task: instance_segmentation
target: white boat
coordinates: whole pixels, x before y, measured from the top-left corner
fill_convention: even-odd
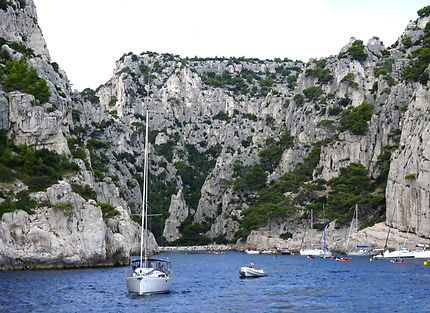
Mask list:
[[[346,252],[346,255],[349,256],[361,257],[368,256],[373,256],[377,254],[377,253],[375,250],[371,249],[370,250],[365,248],[358,248],[358,249]],[[371,247],[370,245],[369,247]]]
[[[131,262],[131,266],[128,270],[126,276],[126,283],[128,291],[139,295],[161,293],[165,293],[169,291],[171,286],[171,274],[170,263],[169,261],[158,259],[149,258],[143,261],[148,263],[144,266],[140,266],[140,258]]]
[[[261,277],[266,276],[266,274],[263,269],[258,269],[247,267],[241,267],[239,272],[241,277],[247,278],[254,277]]]
[[[389,251],[387,248],[387,244],[391,228],[390,226],[387,236],[384,249],[385,250],[384,252],[374,256],[373,259],[377,260],[386,259],[390,259],[394,258],[397,259],[410,258],[414,258],[415,252],[408,249],[404,247],[400,246],[398,237],[399,229],[397,232],[397,242],[399,246],[399,250]],[[398,201],[397,199],[395,213],[397,217],[397,225],[399,225],[398,208]],[[391,220],[392,222],[394,218],[394,213]]]
[[[332,255],[331,251],[329,251],[326,245],[325,238],[325,207],[323,203],[323,219],[324,223],[323,242],[322,248],[315,248],[313,244],[308,248],[299,250],[300,255],[307,256],[317,256],[323,258],[328,258],[332,256]],[[310,225],[312,231],[313,225],[313,215],[311,210],[311,220]]]
[[[270,250],[264,250],[260,252],[262,253],[260,254],[273,254],[274,252]]]
[[[165,260],[149,258],[148,247],[148,144],[149,124],[148,101],[149,86],[148,88],[146,106],[146,129],[145,138],[144,161],[144,171],[142,197],[142,208],[141,241],[140,258],[136,260],[131,261],[130,266],[126,273],[126,285],[129,292],[140,295],[159,293],[166,293],[170,291],[171,285],[171,266],[169,261]]]
[[[430,250],[417,250],[419,251],[414,251],[414,258],[419,258],[430,259]]]
[[[328,249],[326,245],[325,234],[325,228],[326,230],[325,221],[325,206],[323,202],[323,226],[324,224],[323,233],[323,244],[322,248],[323,252],[319,255],[319,257],[324,258],[328,258],[332,257],[332,252]]]
[[[244,252],[247,254],[253,254],[251,255],[260,254],[260,251],[256,250],[245,250]]]
[[[396,259],[401,258],[399,259],[406,258],[414,258],[415,252],[405,248],[401,248],[400,250],[396,250],[392,251],[386,250],[382,253],[374,256],[373,258],[378,260],[379,259],[390,259],[394,258]]]
[[[355,246],[352,250],[348,250],[350,237],[351,237],[351,233],[353,228],[356,235],[357,237],[358,229],[358,205],[356,204],[355,206],[354,215],[353,219],[352,219],[350,228],[347,241],[345,247],[347,257],[348,256],[353,256],[357,257],[364,256],[373,256],[377,254],[377,253],[374,249],[373,251],[374,245],[358,245],[356,238],[355,241]]]
[[[419,238],[418,231],[419,233],[420,224],[418,218],[419,214],[418,209],[418,204],[416,200],[415,206],[416,224],[416,240],[415,247],[419,249],[414,251],[414,258],[421,259],[426,259],[430,260],[430,254],[429,245],[425,244],[422,244],[418,243]]]
[[[298,252],[300,252],[300,255],[307,256],[319,256],[325,253],[324,252],[322,249],[310,247],[311,248],[302,249]]]

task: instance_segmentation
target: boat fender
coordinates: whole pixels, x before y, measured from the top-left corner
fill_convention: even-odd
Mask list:
[[[426,266],[429,264],[427,263],[429,262],[425,261],[422,263]]]

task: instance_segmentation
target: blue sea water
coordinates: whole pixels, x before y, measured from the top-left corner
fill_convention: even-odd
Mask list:
[[[387,261],[371,261],[367,258],[355,258],[348,262],[342,262],[326,259],[309,260],[302,256],[249,255],[237,252],[227,252],[223,254],[171,252],[161,254],[172,262],[173,276],[172,290],[169,294],[142,296],[129,295],[125,285],[125,267],[93,269],[21,271],[0,272],[0,312],[312,312],[430,312],[430,266],[424,266],[420,261],[408,261],[404,264],[394,264]],[[239,274],[240,266],[246,266],[252,259],[257,268],[263,268],[269,276],[253,279],[240,279]]]

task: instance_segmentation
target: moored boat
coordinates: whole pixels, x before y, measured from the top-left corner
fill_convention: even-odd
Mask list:
[[[142,196],[141,227],[141,233],[140,258],[130,262],[130,266],[126,273],[126,285],[129,292],[140,295],[158,293],[166,293],[170,291],[171,285],[171,266],[169,261],[165,260],[150,258],[148,246],[148,215],[149,217],[148,210],[148,160],[149,142],[148,138],[149,130],[149,123],[148,100],[149,88],[148,86],[146,104],[146,127],[145,138],[143,176]]]
[[[256,250],[245,250],[243,251],[247,254],[250,254],[255,255],[256,254],[260,254],[260,251]]]
[[[417,250],[419,251],[414,251],[414,258],[417,258],[430,259],[430,250]]]
[[[159,259],[149,258],[145,260],[146,265],[140,266],[140,260],[138,259],[131,262],[131,266],[128,270],[126,276],[126,284],[128,291],[139,295],[161,293],[165,293],[169,291],[171,286],[171,266],[169,261]]]

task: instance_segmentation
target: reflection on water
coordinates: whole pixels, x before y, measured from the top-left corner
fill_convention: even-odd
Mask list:
[[[169,252],[165,254],[172,263],[173,269],[172,291],[167,294],[140,296],[128,294],[125,284],[125,267],[115,268],[72,270],[0,272],[0,312],[150,312],[306,312],[314,311],[325,312],[365,312],[390,311],[405,312],[430,311],[430,302],[428,298],[430,290],[430,266],[424,266],[419,261],[408,261],[404,264],[395,264],[385,261],[377,261],[369,262],[369,258],[356,258],[347,263],[324,259],[309,260],[300,256],[249,255],[232,251],[225,254],[196,253],[190,254]],[[249,264],[251,258],[258,268],[263,268],[269,276],[253,279],[239,279],[239,267]]]

